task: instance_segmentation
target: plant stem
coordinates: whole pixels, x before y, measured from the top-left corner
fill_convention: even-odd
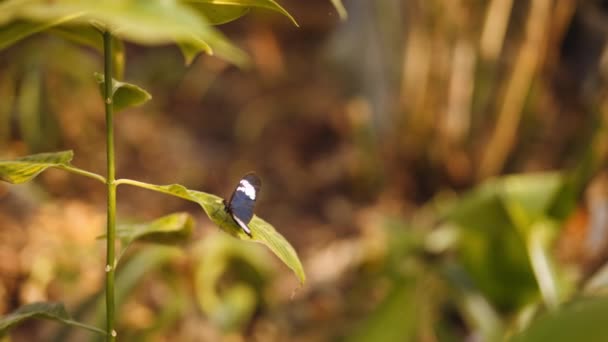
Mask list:
[[[77,174],[97,180],[105,184],[107,183],[106,178],[100,175],[84,170],[72,166],[68,166],[60,165],[62,166],[57,166],[57,168],[70,172]]]
[[[107,238],[106,275],[106,321],[107,341],[116,341],[115,320],[115,296],[114,292],[115,268],[115,234],[116,200],[115,167],[114,141],[113,120],[112,85],[112,37],[110,32],[106,30],[103,34],[104,50],[104,75],[105,79],[104,86],[106,121],[107,166],[107,174],[106,178],[107,190],[107,230],[106,234]]]
[[[182,195],[170,190],[166,189],[166,186],[161,186],[147,183],[139,181],[128,179],[118,179],[115,183],[116,185],[125,184],[134,186],[154,191],[163,193],[182,198],[187,200],[194,201],[190,197]]]

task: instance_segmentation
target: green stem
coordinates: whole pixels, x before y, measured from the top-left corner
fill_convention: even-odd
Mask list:
[[[103,330],[95,327],[94,326],[90,326],[86,324],[72,320],[63,320],[64,323],[87,330],[93,332],[103,335],[107,335],[106,331]]]
[[[106,30],[103,34],[104,50],[104,74],[105,80],[104,84],[105,88],[104,95],[105,95],[106,129],[107,161],[107,175],[106,179],[107,189],[107,230],[106,234],[107,238],[106,275],[106,321],[107,341],[116,341],[115,320],[115,265],[115,235],[116,201],[115,166],[113,119],[112,86],[112,37],[110,32]]]
[[[59,165],[61,166],[57,166],[57,168],[70,172],[84,176],[97,180],[105,184],[106,184],[106,178],[100,175],[84,170],[71,166]]]
[[[115,181],[115,185],[125,184],[143,188],[150,190],[167,194],[185,199],[191,201],[195,201],[190,197],[186,196],[182,196],[176,193],[165,188],[165,186],[161,186],[147,183],[139,181],[128,179],[119,179]]]

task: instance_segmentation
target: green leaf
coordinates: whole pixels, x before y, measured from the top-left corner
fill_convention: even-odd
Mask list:
[[[103,41],[102,37],[97,29],[90,25],[62,25],[53,27],[49,31],[50,33],[77,44],[96,49],[98,52],[103,53]],[[112,70],[116,79],[122,79],[124,74],[125,52],[124,43],[116,37],[113,36],[112,43],[113,61]]]
[[[113,80],[112,87],[113,107],[116,112],[126,108],[140,105],[150,100],[151,96],[147,91],[133,84]],[[105,86],[104,75],[96,72],[94,75],[98,83],[102,98],[105,98]]]
[[[225,234],[211,234],[200,242],[196,248],[198,264],[196,268],[195,283],[196,293],[200,307],[214,323],[226,331],[242,329],[250,320],[258,304],[262,301],[271,272],[268,252],[259,248],[245,248],[246,242],[232,238]],[[231,279],[227,283],[226,279]]]
[[[533,321],[530,324],[524,331],[514,336],[510,341],[515,342],[525,342],[548,341],[554,342],[581,341],[608,341],[608,326],[605,321],[608,316],[608,298],[604,297],[592,298],[579,299],[566,305],[561,306],[559,310],[552,312],[546,313]]]
[[[178,40],[177,43],[185,59],[186,65],[190,65],[196,56],[201,53],[205,53],[209,55],[216,55],[227,60],[242,68],[246,68],[249,64],[249,57],[241,50],[232,45],[220,32],[215,32],[206,36],[194,34],[190,34],[187,39]]]
[[[563,181],[562,175],[557,173],[543,173],[508,176],[486,182],[461,198],[445,217],[448,221],[460,227],[459,248],[460,260],[478,288],[489,298],[504,309],[516,309],[538,294],[539,282],[542,296],[553,304],[560,299],[561,289],[557,288],[557,275],[548,276],[546,271],[550,269],[548,256],[543,250],[552,243],[552,235],[545,230],[555,226],[548,219],[551,206]],[[541,245],[539,236],[544,236]]]
[[[233,21],[241,17],[249,12],[249,7],[231,6],[211,4],[193,2],[189,5],[195,9],[208,20],[209,23],[213,25],[218,25]]]
[[[359,323],[354,331],[346,340],[350,342],[387,341],[414,341],[417,330],[417,323],[420,318],[417,312],[417,308],[428,305],[428,303],[421,305],[420,293],[417,293],[414,280],[409,279],[405,279],[402,283],[396,284],[389,294],[383,301],[364,321]]]
[[[249,237],[234,221],[231,216],[226,213],[222,198],[212,194],[188,189],[178,184],[161,186],[125,179],[117,180],[117,184],[128,184],[168,194],[198,203],[204,210],[210,219],[224,231],[233,236],[243,240],[248,240],[260,243],[266,246],[295,273],[301,283],[305,282],[305,275],[303,267],[298,257],[296,252],[286,239],[270,224],[255,215],[248,224],[252,233],[252,237]]]
[[[177,244],[188,240],[192,234],[193,228],[193,218],[187,213],[174,213],[160,218],[148,223],[134,224],[122,224],[117,227],[117,236],[127,245],[137,240],[163,244]]]
[[[58,321],[68,325],[79,327],[99,334],[106,335],[105,331],[98,328],[74,321],[68,313],[62,303],[40,302],[25,305],[19,308],[15,311],[7,315],[0,318],[0,335],[4,334],[13,327],[25,320],[32,319],[46,319]]]
[[[0,50],[4,49],[21,40],[31,35],[72,20],[81,15],[79,14],[67,14],[69,15],[58,16],[54,18],[51,18],[47,21],[40,22],[20,20],[8,23],[0,28]]]
[[[69,167],[73,156],[73,151],[61,151],[63,152],[47,153],[43,153],[31,155],[10,161],[0,161],[0,180],[8,182],[12,184],[20,184],[29,181],[45,170],[50,167]]]
[[[66,0],[50,2],[32,2],[22,6],[20,13],[21,18],[36,22],[54,21],[65,16],[74,16],[72,23],[88,24],[92,22],[98,23],[100,27],[107,27],[116,37],[142,44],[164,44],[174,42],[187,42],[194,38],[207,43],[218,56],[238,65],[242,65],[243,53],[226,39],[202,16],[193,8],[176,0],[160,1],[145,1],[133,0],[93,2],[86,0]]]
[[[262,8],[275,11],[284,15],[291,20],[294,25],[299,26],[295,18],[274,0],[190,0],[188,1],[205,4],[220,5],[232,6],[245,7],[255,7]]]
[[[213,55],[213,49],[203,40],[201,40],[194,38],[186,41],[177,42],[177,44],[184,57],[186,65],[191,65],[196,56],[198,56],[201,52],[209,55]]]

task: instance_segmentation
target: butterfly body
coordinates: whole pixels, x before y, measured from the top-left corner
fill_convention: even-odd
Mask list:
[[[249,173],[242,177],[232,194],[228,202],[224,201],[225,209],[228,214],[232,217],[235,222],[247,235],[251,237],[251,231],[248,225],[252,218],[254,213],[255,204],[258,197],[261,186],[261,181],[259,177],[253,173]]]

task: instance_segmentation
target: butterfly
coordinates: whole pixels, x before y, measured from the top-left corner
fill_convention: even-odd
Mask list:
[[[233,219],[238,226],[250,237],[252,236],[251,231],[247,224],[251,221],[253,214],[256,201],[258,197],[261,186],[261,180],[255,173],[251,172],[241,178],[236,188],[233,192],[228,202],[224,201],[225,210]]]

